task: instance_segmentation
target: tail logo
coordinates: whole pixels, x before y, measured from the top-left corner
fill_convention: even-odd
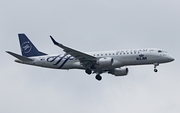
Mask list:
[[[31,51],[32,47],[31,43],[28,41],[24,42],[22,44],[22,51],[25,53],[29,53]]]

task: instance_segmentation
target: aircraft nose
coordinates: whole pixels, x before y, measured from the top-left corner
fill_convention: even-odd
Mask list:
[[[169,57],[170,62],[174,61],[175,59],[173,57]]]

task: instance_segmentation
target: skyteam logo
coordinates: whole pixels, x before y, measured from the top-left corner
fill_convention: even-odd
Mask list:
[[[57,65],[59,69],[63,67],[68,61],[69,60],[75,60],[73,59],[75,58],[70,55],[65,54],[63,55],[61,54],[57,56],[51,56],[47,58],[47,62],[51,62],[54,64],[52,65]]]
[[[135,59],[138,60],[147,60],[147,56],[146,58],[143,54],[141,54]]]
[[[32,47],[31,43],[28,41],[24,42],[22,44],[22,51],[25,53],[29,53],[31,51]]]

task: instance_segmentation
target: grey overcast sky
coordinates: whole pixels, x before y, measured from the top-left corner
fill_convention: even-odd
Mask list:
[[[0,72],[0,113],[88,113],[162,113],[176,113],[180,112],[180,78],[179,73],[180,55],[179,51],[180,35],[180,0],[63,0],[51,0],[47,1],[43,0],[0,0],[0,40],[1,61]],[[130,71],[127,77],[117,77],[103,73],[103,80],[99,82],[95,80],[94,75],[90,76],[86,75],[82,70],[68,70],[70,71],[46,69],[37,67],[23,65],[15,63],[13,57],[5,53],[6,49],[20,54],[20,49],[17,33],[25,33],[38,48],[41,51],[51,54],[64,52],[61,49],[53,45],[49,37],[50,34],[58,41],[66,45],[82,51],[88,51],[111,50],[135,48],[160,48],[166,51],[176,59],[173,63],[160,65],[158,74],[153,72],[153,65],[129,67]]]

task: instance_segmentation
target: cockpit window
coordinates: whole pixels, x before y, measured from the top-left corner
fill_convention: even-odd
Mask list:
[[[158,53],[168,53],[166,51],[158,50]]]
[[[160,50],[158,50],[158,53],[162,53],[162,51]]]

